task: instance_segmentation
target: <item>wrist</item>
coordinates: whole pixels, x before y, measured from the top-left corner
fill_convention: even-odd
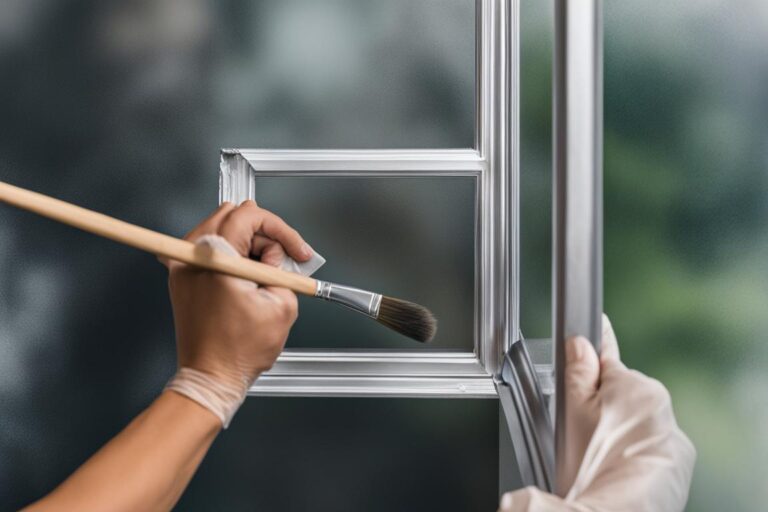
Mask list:
[[[223,428],[227,428],[232,418],[245,399],[248,388],[248,384],[241,379],[225,379],[194,368],[182,367],[177,370],[175,375],[166,386],[166,390],[173,391],[197,403],[208,410],[218,418]]]
[[[203,373],[209,378],[226,387],[234,390],[237,389],[240,393],[245,394],[259,375],[251,375],[250,372],[245,371],[235,362],[229,361],[223,362],[218,358],[200,356],[193,358],[179,358],[178,365],[178,369],[187,368]]]

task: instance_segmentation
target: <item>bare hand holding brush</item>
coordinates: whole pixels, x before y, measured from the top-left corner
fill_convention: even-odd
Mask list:
[[[254,380],[276,362],[298,313],[295,292],[328,300],[366,315],[389,328],[423,343],[432,339],[437,325],[431,313],[420,305],[368,291],[318,280],[278,268],[287,255],[300,262],[311,259],[313,253],[298,233],[279,218],[249,200],[237,207],[226,203],[182,240],[143,228],[49,197],[0,182],[1,201],[156,255],[169,267],[169,282],[177,335],[178,371],[165,390],[144,412],[49,495],[25,509],[35,511],[57,510],[98,511],[169,511],[179,498],[222,426],[226,428]]]
[[[304,245],[295,246],[290,244],[303,244],[298,234],[272,213],[260,209],[251,201],[245,201],[244,206],[260,217],[246,228],[254,228],[251,242],[240,241],[234,250],[225,243],[223,248],[196,246],[188,240],[182,240],[116,219],[66,202],[5,183],[0,182],[0,200],[12,205],[135,248],[155,254],[163,260],[181,262],[197,267],[244,279],[267,286],[286,288],[295,292],[337,303],[364,315],[401,334],[421,342],[429,342],[434,336],[438,325],[430,311],[417,304],[365,290],[316,279],[269,265],[279,261],[284,253],[279,243],[287,244],[285,248],[290,254],[312,254]],[[261,253],[262,261],[258,262],[245,257],[253,253]],[[226,227],[226,235],[236,234],[232,228]],[[270,234],[280,237],[271,239]]]
[[[247,389],[260,373],[270,368],[282,350],[290,329],[297,316],[297,300],[292,290],[276,287],[258,287],[250,282],[166,259],[177,337],[177,355],[179,372],[163,393],[122,431],[50,494],[25,509],[31,511],[165,511],[173,508],[222,426],[227,423],[243,400]],[[219,235],[241,255],[258,257],[264,262],[277,266],[286,254],[299,261],[308,260],[312,252],[298,233],[273,214],[256,206],[252,201],[239,206],[224,204],[187,236],[188,241],[208,235]]]
[[[271,368],[284,346],[290,329],[298,315],[297,297],[290,289],[271,286],[260,287],[252,282],[205,270],[172,260],[161,259],[169,269],[169,286],[175,321],[179,371],[168,387],[204,405],[218,416],[226,428],[254,380],[263,372]],[[312,251],[299,234],[273,213],[260,208],[252,201],[246,201],[238,207],[226,202],[184,238],[191,242],[204,242],[212,238],[218,249],[233,256],[257,258],[266,263],[278,266],[287,255],[301,262],[312,257]]]

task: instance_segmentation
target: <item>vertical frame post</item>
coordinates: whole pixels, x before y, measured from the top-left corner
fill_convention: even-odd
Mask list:
[[[553,74],[553,148],[554,152],[553,229],[553,332],[555,348],[556,395],[555,444],[556,492],[561,495],[566,494],[576,476],[570,470],[578,466],[578,461],[567,460],[565,418],[568,408],[564,379],[565,343],[568,336],[585,335],[599,351],[601,334],[602,290],[602,0],[555,0],[555,36]]]

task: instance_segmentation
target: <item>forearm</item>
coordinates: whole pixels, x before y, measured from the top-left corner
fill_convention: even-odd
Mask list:
[[[166,259],[177,338],[177,362],[180,369],[168,389],[122,431],[50,494],[27,508],[26,512],[67,511],[99,512],[168,511],[175,505],[223,424],[227,424],[243,400],[245,392],[260,373],[272,366],[283,348],[290,328],[298,315],[296,295],[288,289],[266,286],[246,285],[240,280]],[[225,203],[185,238],[192,241],[207,235],[217,234],[240,257],[258,257],[271,264],[278,264],[287,257],[306,262],[313,254],[298,233],[273,214],[257,207],[252,200],[238,207]]]
[[[172,391],[165,391],[118,435],[102,448],[48,496],[28,507],[25,511],[32,512],[55,510],[99,511],[116,512],[141,510],[146,511],[166,511],[172,508],[185,488],[221,428],[221,423],[213,414],[195,402]]]

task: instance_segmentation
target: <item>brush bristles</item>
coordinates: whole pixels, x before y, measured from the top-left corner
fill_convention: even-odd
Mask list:
[[[383,325],[417,341],[424,342],[432,341],[437,329],[437,321],[430,311],[421,305],[391,297],[383,296],[379,310],[377,321]]]

